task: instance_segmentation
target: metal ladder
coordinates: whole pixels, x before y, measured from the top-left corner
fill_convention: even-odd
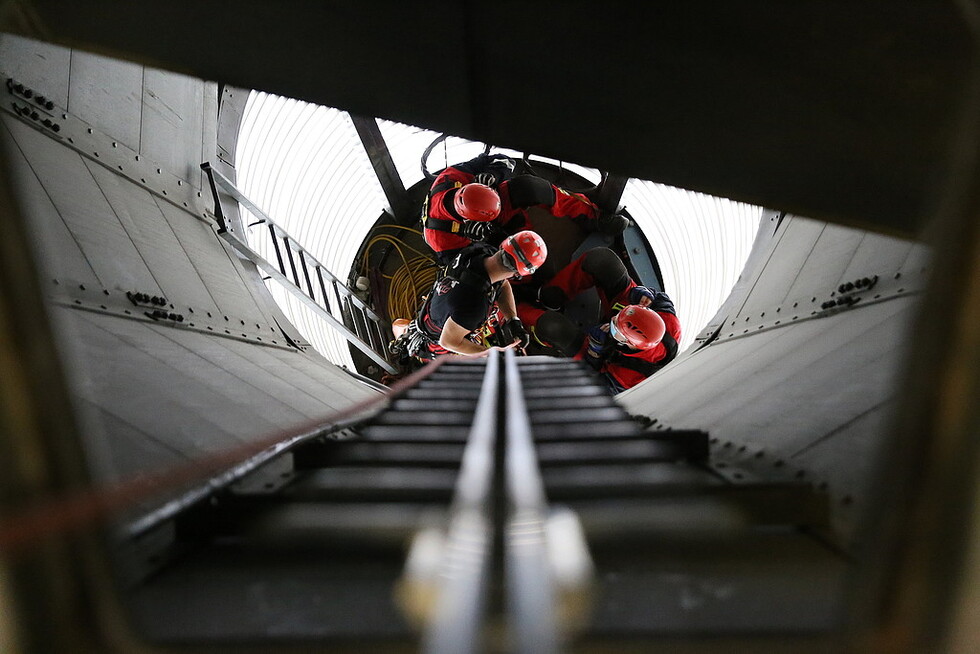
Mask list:
[[[355,293],[247,197],[226,177],[212,167],[209,162],[203,162],[200,168],[207,174],[214,201],[214,214],[219,226],[218,234],[242,256],[253,263],[303,303],[373,362],[388,373],[395,374],[398,370],[389,362],[388,343],[390,336],[386,322]],[[243,238],[229,229],[222,210],[218,190],[218,186],[259,219],[249,227],[264,225],[276,258],[275,264],[250,247]]]
[[[709,466],[707,433],[646,428],[626,414],[591,371],[576,361],[493,353],[485,360],[451,362],[392,402],[388,409],[361,425],[303,444],[257,472],[188,509],[129,546],[132,611],[141,630],[153,642],[255,645],[286,643],[328,651],[525,652],[592,651],[669,635],[830,629],[835,619],[846,560],[814,536],[826,523],[826,506],[807,484],[751,480],[735,483]]]

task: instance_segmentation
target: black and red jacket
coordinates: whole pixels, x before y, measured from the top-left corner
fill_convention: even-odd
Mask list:
[[[473,182],[478,174],[488,172],[496,176],[495,189],[501,198],[501,213],[492,223],[500,227],[498,244],[505,237],[527,228],[527,209],[534,206],[545,208],[554,216],[572,219],[588,220],[598,218],[598,208],[584,195],[566,191],[539,177],[531,175],[520,175],[507,179],[509,168],[502,165],[500,155],[482,155],[472,160],[446,168],[436,177],[423,210],[423,235],[426,242],[435,253],[438,263],[444,264],[473,241],[459,232],[465,220],[454,210],[454,196],[462,186]]]

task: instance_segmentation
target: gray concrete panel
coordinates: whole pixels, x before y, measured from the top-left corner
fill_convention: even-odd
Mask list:
[[[9,34],[0,34],[0,72],[11,76],[19,82],[42,93],[60,107],[66,107],[68,102],[69,80],[69,70],[72,53],[70,49]]]
[[[202,153],[205,117],[204,110],[206,83],[201,80],[145,67],[143,78],[142,107],[139,152],[156,161],[170,172],[200,188]],[[207,115],[208,122],[214,123],[217,117],[216,113]]]
[[[134,150],[139,151],[144,68],[139,65],[73,49],[71,60],[70,84],[67,110],[78,117],[117,139]]]
[[[260,308],[244,280],[246,273],[240,260],[216,234],[213,225],[192,218],[186,212],[165,202],[157,202],[157,206],[170,226],[198,274],[206,280],[208,292],[222,314],[243,318],[250,322],[258,322],[273,329],[274,323],[268,313]]]
[[[34,231],[34,241],[40,268],[48,279],[57,279],[64,283],[98,286],[99,281],[91,264],[87,259],[75,237],[68,228],[18,146],[12,139],[11,128],[17,130],[24,129],[20,122],[7,116],[2,116],[4,151],[8,173],[12,182],[16,185],[22,212],[34,218],[28,224]]]
[[[166,297],[175,305],[193,307],[197,310],[218,312],[217,306],[207,289],[206,284],[188,256],[170,224],[165,218],[155,199],[151,194],[117,174],[95,163],[85,162],[88,168],[119,221],[127,231]],[[182,222],[200,222],[186,211]]]
[[[155,295],[160,293],[160,288],[130,237],[112,209],[81,156],[41,133],[17,121],[8,121],[7,124],[14,138],[56,209],[97,274],[100,283],[104,288],[122,290],[140,290]]]

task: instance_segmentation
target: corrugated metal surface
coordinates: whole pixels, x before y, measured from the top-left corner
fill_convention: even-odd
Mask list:
[[[646,237],[657,257],[662,272],[665,290],[674,301],[682,327],[681,349],[686,348],[724,302],[741,273],[759,226],[762,210],[754,206],[632,178],[627,184],[622,201]]]

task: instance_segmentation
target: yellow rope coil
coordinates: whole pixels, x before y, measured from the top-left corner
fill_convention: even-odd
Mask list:
[[[437,276],[438,268],[429,257],[416,257],[407,262],[397,270],[392,277],[388,297],[389,314],[393,317],[414,318],[421,304],[421,296],[431,288]]]
[[[429,290],[436,279],[438,268],[430,254],[419,250],[407,244],[396,236],[388,234],[378,234],[368,242],[362,262],[362,274],[367,274],[369,266],[369,255],[371,248],[381,243],[386,243],[392,246],[398,254],[402,263],[391,276],[384,275],[390,282],[388,294],[388,310],[390,319],[403,318],[414,318],[421,304],[421,296]],[[421,235],[419,230],[397,225],[384,225],[385,228],[399,229]]]

